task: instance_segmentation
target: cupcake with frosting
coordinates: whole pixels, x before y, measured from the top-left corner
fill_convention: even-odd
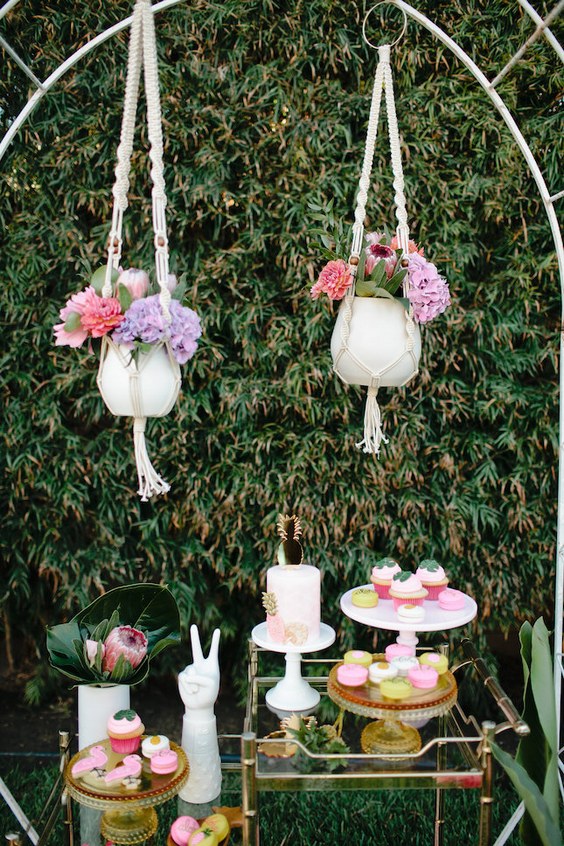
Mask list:
[[[423,587],[419,578],[414,574],[406,571],[402,571],[393,576],[391,586],[389,590],[389,596],[394,600],[394,609],[397,610],[399,606],[406,603],[416,605],[422,605],[428,594],[427,589]]]
[[[402,571],[396,560],[389,558],[382,559],[373,567],[371,575],[371,581],[380,599],[390,599],[389,591],[392,581],[394,575]]]
[[[436,601],[440,592],[448,586],[449,581],[442,566],[435,559],[424,559],[419,565],[416,575],[420,580],[424,588],[428,591],[428,595],[427,599]]]
[[[107,732],[111,742],[112,751],[122,754],[132,754],[139,748],[141,737],[144,731],[144,726],[138,714],[133,709],[125,709],[117,712],[109,718],[107,725]]]

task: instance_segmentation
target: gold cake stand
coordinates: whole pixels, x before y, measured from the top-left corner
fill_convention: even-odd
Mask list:
[[[434,717],[443,715],[453,707],[457,698],[457,685],[453,674],[449,671],[439,675],[437,686],[430,690],[413,689],[408,699],[397,701],[388,699],[383,696],[378,685],[368,682],[358,687],[350,687],[340,684],[337,679],[337,671],[342,662],[333,667],[329,675],[327,686],[328,696],[343,710],[378,721],[367,724],[361,735],[361,747],[366,754],[404,754],[418,752],[421,747],[421,740],[418,730],[411,723],[420,723]],[[375,661],[385,661],[384,654],[378,654],[373,656]]]
[[[117,844],[131,844],[140,843],[152,836],[157,831],[158,821],[155,807],[174,797],[185,783],[189,774],[189,765],[185,754],[181,747],[171,742],[170,747],[178,755],[178,766],[174,773],[163,775],[152,773],[149,759],[143,758],[143,767],[137,784],[128,786],[119,781],[107,784],[102,776],[116,767],[126,756],[112,751],[110,740],[106,739],[83,749],[72,758],[65,769],[64,777],[69,794],[81,804],[91,808],[104,811],[99,829],[105,838]],[[103,773],[94,771],[72,777],[72,768],[80,760],[89,756],[93,746],[102,746],[108,757]]]

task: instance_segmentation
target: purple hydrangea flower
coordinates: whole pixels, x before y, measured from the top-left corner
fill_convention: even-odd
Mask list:
[[[413,308],[414,317],[417,322],[422,323],[428,322],[444,311],[451,303],[448,283],[439,274],[435,265],[429,262],[422,256],[413,252],[409,257],[408,273],[409,287],[407,295]]]
[[[198,315],[190,308],[182,305],[176,300],[172,300],[170,304],[170,311],[172,320],[170,326],[169,333],[171,348],[175,359],[182,365],[193,356],[197,348],[197,340],[202,334],[200,321]]]
[[[170,304],[171,324],[167,326],[159,300],[158,294],[134,301],[125,313],[125,319],[112,336],[114,342],[130,346],[136,341],[151,344],[164,340],[169,340],[174,357],[181,365],[193,356],[197,348],[197,340],[201,335],[201,328],[198,316],[192,309],[181,305],[178,301],[172,300]]]

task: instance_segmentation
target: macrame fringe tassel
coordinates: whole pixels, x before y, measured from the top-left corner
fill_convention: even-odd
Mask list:
[[[377,399],[378,388],[372,386],[368,388],[365,410],[364,425],[364,439],[360,442],[356,443],[356,447],[363,450],[364,453],[371,453],[378,457],[381,443],[388,443],[389,441],[384,434],[382,428],[381,414]]]
[[[142,501],[146,501],[154,495],[167,493],[170,489],[170,485],[157,473],[152,464],[147,451],[144,432],[145,432],[146,418],[134,418],[134,446],[139,485],[138,493]]]

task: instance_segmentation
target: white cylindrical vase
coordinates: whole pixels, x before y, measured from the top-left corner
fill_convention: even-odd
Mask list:
[[[130,708],[130,687],[126,685],[78,685],[78,723],[79,751],[96,742],[107,738],[107,723],[110,717],[118,711]]]

